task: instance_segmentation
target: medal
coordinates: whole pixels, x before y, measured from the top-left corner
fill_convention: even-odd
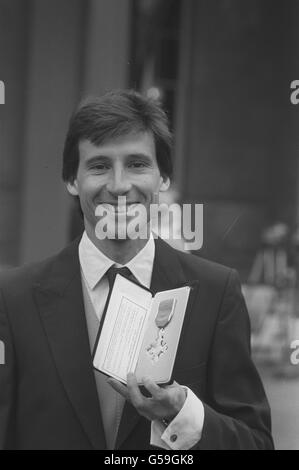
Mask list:
[[[161,356],[168,350],[168,346],[165,340],[165,329],[170,322],[173,316],[175,308],[176,299],[165,299],[160,302],[155,320],[155,323],[158,328],[158,333],[155,341],[150,344],[147,348],[147,353],[151,359],[154,363],[158,361]]]

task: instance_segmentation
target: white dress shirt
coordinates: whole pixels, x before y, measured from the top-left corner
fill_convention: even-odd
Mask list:
[[[189,388],[185,387],[187,393],[187,397],[183,406],[180,411],[167,427],[159,420],[152,421],[151,428],[151,444],[165,449],[180,450],[187,450],[194,446],[201,438],[202,431],[204,420],[204,408],[202,402]],[[116,263],[105,255],[94,245],[85,232],[84,233],[79,245],[79,257],[81,269],[81,276],[99,320],[101,319],[109,290],[109,286],[107,278],[105,274],[110,267],[114,265],[118,267],[124,266]],[[155,243],[152,235],[145,246],[125,265],[132,273],[141,284],[148,288],[150,287],[155,253]]]

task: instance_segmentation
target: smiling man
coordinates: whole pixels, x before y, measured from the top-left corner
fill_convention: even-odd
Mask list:
[[[145,208],[144,227],[150,227],[150,207],[159,200],[159,193],[168,189],[172,175],[171,138],[165,113],[158,104],[133,91],[116,91],[81,104],[70,120],[63,156],[63,178],[71,195],[78,199],[83,214],[85,230],[82,236],[57,255],[43,262],[10,271],[0,277],[0,339],[5,345],[5,365],[0,366],[0,447],[18,449],[200,449],[271,449],[273,445],[270,430],[270,412],[261,381],[250,357],[250,336],[248,316],[237,275],[234,270],[176,251],[160,239],[155,240],[148,228],[146,237],[130,236],[129,226],[138,205]],[[196,280],[199,287],[193,289],[186,313],[173,371],[172,385],[159,386],[149,377],[144,378],[142,387],[138,387],[134,374],[128,374],[127,387],[92,368],[92,352],[102,319],[114,267],[126,268],[129,275],[154,293]],[[107,236],[99,237],[96,230],[99,210],[116,220],[115,226],[107,231]],[[119,227],[126,236],[119,237]],[[119,197],[125,202],[119,206]]]
[[[67,188],[72,195],[79,197],[84,219],[85,230],[88,237],[106,256],[124,265],[145,246],[147,239],[139,237],[133,240],[125,229],[125,237],[121,241],[117,235],[117,230],[113,233],[117,227],[117,223],[123,223],[128,227],[129,223],[134,217],[136,205],[142,205],[149,216],[151,204],[158,204],[159,192],[168,190],[170,179],[166,174],[162,176],[157,162],[154,137],[150,130],[136,128],[127,134],[118,136],[112,140],[99,145],[88,140],[80,140],[78,145],[80,157],[76,177],[67,183]],[[112,225],[113,229],[106,236],[98,238],[95,228],[97,223],[96,210],[99,205],[107,211],[107,215],[111,212],[112,219],[116,218],[116,224]],[[124,207],[119,202],[119,198],[124,198]],[[126,217],[122,217],[122,209],[125,209]],[[142,222],[148,223],[149,217]]]

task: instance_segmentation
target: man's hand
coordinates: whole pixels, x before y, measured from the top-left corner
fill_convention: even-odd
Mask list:
[[[171,420],[177,415],[183,406],[186,399],[186,392],[184,388],[175,382],[171,385],[167,386],[159,386],[151,379],[147,377],[143,379],[143,385],[152,396],[147,397],[142,394],[137,383],[136,376],[132,373],[127,374],[127,386],[112,378],[108,378],[108,383],[118,392],[123,396],[135,407],[139,414],[151,421],[164,419]]]

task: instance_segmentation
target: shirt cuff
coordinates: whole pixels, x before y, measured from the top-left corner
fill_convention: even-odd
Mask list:
[[[152,421],[151,426],[151,438],[150,445],[157,446],[165,449],[178,450],[187,450],[193,447],[201,438],[204,421],[204,408],[202,402],[189,388],[184,387],[187,392],[187,396],[184,405],[180,411],[167,427],[159,420]]]

